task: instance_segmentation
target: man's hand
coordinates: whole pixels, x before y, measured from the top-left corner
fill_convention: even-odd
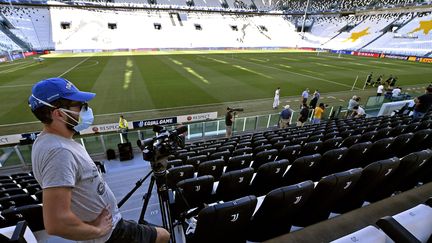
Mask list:
[[[109,204],[107,207],[103,208],[103,209],[96,219],[90,222],[88,222],[89,224],[94,226],[100,229],[100,236],[102,236],[108,233],[112,228],[112,216]]]

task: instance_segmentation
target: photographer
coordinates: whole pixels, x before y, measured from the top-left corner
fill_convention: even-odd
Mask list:
[[[43,189],[43,218],[45,228],[48,234],[55,235],[71,240],[89,242],[168,242],[169,234],[165,229],[144,225],[137,224],[136,222],[122,219],[114,194],[108,186],[84,147],[73,139],[74,134],[88,128],[94,120],[92,109],[86,103],[96,97],[94,93],[80,91],[68,80],[61,78],[50,78],[39,82],[33,86],[31,95],[28,101],[32,112],[43,124],[44,128],[34,143],[32,151],[32,165],[34,176]]]
[[[228,107],[227,108],[227,112],[225,116],[226,133],[226,137],[229,138],[232,136],[232,126],[234,121],[233,110]]]

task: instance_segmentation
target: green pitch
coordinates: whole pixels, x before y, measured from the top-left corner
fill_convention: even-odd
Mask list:
[[[160,55],[146,55],[142,53],[117,53],[53,55],[44,56],[45,61],[39,63],[30,58],[10,63],[0,64],[0,127],[6,127],[17,123],[32,124],[35,120],[27,105],[27,99],[31,92],[31,85],[44,78],[61,76],[70,80],[81,90],[94,92],[98,95],[91,103],[96,116],[96,122],[117,122],[118,113],[139,114],[132,118],[137,119],[150,110],[158,111],[176,107],[187,108],[189,112],[200,111],[199,107],[230,102],[265,99],[271,111],[271,100],[277,87],[281,87],[281,96],[299,96],[305,88],[318,89],[323,93],[341,91],[350,91],[354,81],[358,78],[355,90],[362,89],[366,77],[370,72],[374,72],[374,79],[381,74],[386,78],[391,74],[399,78],[398,86],[430,83],[431,65],[396,60],[334,55],[326,53],[290,52],[202,52],[197,51],[188,53],[179,52],[173,53],[157,53]]]

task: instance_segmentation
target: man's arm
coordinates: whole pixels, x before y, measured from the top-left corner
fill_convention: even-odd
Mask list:
[[[43,216],[45,228],[48,234],[55,235],[68,239],[75,240],[87,240],[99,238],[109,233],[112,227],[112,216],[108,208],[104,208],[97,218],[91,222],[82,222],[70,209],[72,195],[71,188],[63,187],[55,187],[51,188],[43,189]]]

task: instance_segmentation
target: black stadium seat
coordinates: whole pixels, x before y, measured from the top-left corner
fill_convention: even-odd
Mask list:
[[[338,148],[341,143],[342,143],[343,139],[340,137],[333,137],[335,138],[330,138],[324,141],[322,144],[320,153],[322,154],[330,150]]]
[[[340,148],[334,149],[328,151],[323,154],[320,162],[320,166],[319,170],[320,176],[324,176],[343,171],[345,169],[345,165],[343,164],[344,160],[343,159],[348,149],[344,147]]]
[[[286,160],[280,160],[264,164],[259,167],[251,185],[251,195],[261,196],[278,187],[282,186],[282,179],[285,172],[289,164],[289,161],[285,159]]]
[[[320,154],[310,155],[301,157],[297,159],[293,162],[291,166],[285,174],[283,178],[283,185],[291,185],[307,180],[314,180],[319,178],[319,168],[320,164],[321,156]]]
[[[253,217],[250,229],[248,230],[247,237],[248,241],[259,242],[264,241],[289,232],[291,228],[291,219],[304,204],[308,199],[312,193],[314,186],[313,181],[305,181],[295,185],[278,188],[273,190],[266,195],[261,205]]]
[[[191,165],[184,165],[182,166],[178,166],[167,170],[166,177],[167,186],[170,188],[174,189],[179,181],[186,179],[191,178],[194,176],[194,167]]]
[[[200,155],[198,156],[188,157],[184,163],[185,165],[189,164],[193,166],[194,166],[195,171],[197,171],[200,164],[200,163],[205,161],[208,160],[208,156],[204,155]]]
[[[357,168],[351,170],[330,175],[323,178],[319,181],[312,193],[312,194],[303,207],[299,209],[293,218],[293,225],[304,227],[327,219],[336,203],[347,194],[348,194],[357,182],[361,175],[361,169]]]
[[[249,167],[253,158],[252,154],[243,154],[245,155],[241,155],[235,156],[230,158],[227,164],[227,166],[225,172],[230,172],[230,171],[243,169]]]
[[[28,205],[23,206],[15,207],[2,211],[2,214],[6,220],[8,225],[16,225],[20,221],[25,220],[28,224],[29,227],[33,232],[43,230],[44,228],[43,218],[42,211],[42,206],[38,204],[34,204]]]
[[[187,235],[187,243],[199,243],[203,242],[210,243],[216,243],[225,242],[236,243],[245,242],[247,233],[250,229],[250,222],[257,203],[256,197],[252,196],[246,196],[233,201],[231,201],[207,207],[201,210],[198,216],[195,230],[193,235]]]
[[[232,156],[235,156],[247,154],[252,154],[253,150],[251,147],[241,147],[243,148],[238,148],[232,152]]]
[[[219,180],[219,179],[223,172],[224,164],[225,164],[223,160],[219,159],[217,160],[213,160],[204,162],[199,165],[198,170],[198,177],[205,175],[212,175],[215,180]]]
[[[214,178],[209,175],[193,178],[183,180],[177,183],[177,187],[179,188],[178,192],[175,197],[175,212],[180,213],[197,207],[200,208],[211,201],[211,196],[213,189]]]
[[[361,207],[369,193],[379,187],[381,183],[391,176],[396,170],[400,162],[398,158],[392,158],[390,159],[382,160],[370,164],[363,169],[362,173],[360,178],[349,194],[344,196],[344,198],[338,202],[336,204],[334,212],[339,213],[345,213],[355,209]]]
[[[259,168],[261,165],[266,163],[269,162],[275,161],[278,155],[278,150],[276,149],[272,149],[268,150],[260,152],[254,156],[253,157],[253,162],[252,166],[255,170]]]
[[[279,153],[278,159],[288,159],[291,163],[296,159],[297,159],[299,155],[301,150],[301,146],[297,144],[296,145],[292,145],[284,147]]]
[[[227,201],[231,200],[247,195],[250,190],[250,183],[253,176],[254,172],[253,168],[248,168],[229,172],[222,174],[216,190],[216,199],[218,200]]]
[[[348,150],[345,154],[343,158],[344,169],[348,169],[357,167],[361,167],[361,165],[365,163],[364,162],[365,156],[372,144],[371,142],[366,142],[362,143],[359,143],[355,144],[348,148]]]

